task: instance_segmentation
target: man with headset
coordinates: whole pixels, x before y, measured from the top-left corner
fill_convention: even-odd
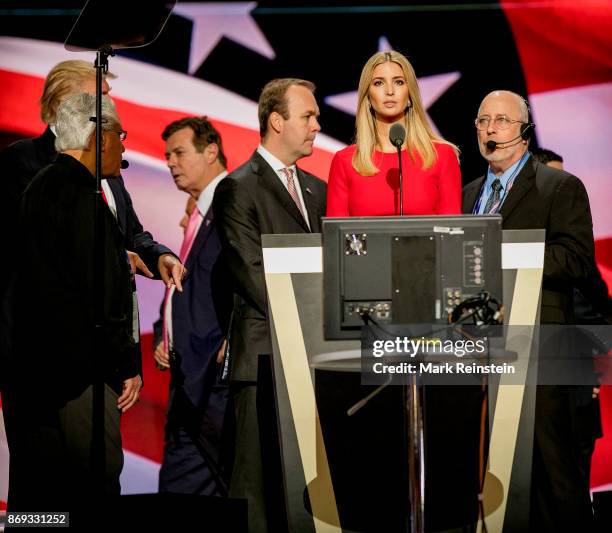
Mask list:
[[[501,213],[503,229],[545,229],[546,233],[541,311],[541,324],[573,324],[573,287],[587,276],[593,263],[594,249],[591,215],[587,193],[581,181],[572,174],[538,163],[528,151],[530,134],[535,126],[530,120],[528,104],[520,95],[507,91],[493,91],[481,103],[475,123],[479,149],[489,165],[486,175],[468,184],[463,191],[463,212],[479,214]],[[530,531],[591,531],[593,521],[588,482],[580,468],[580,451],[575,429],[577,415],[583,387],[555,385],[538,386],[536,402],[534,450],[532,478]]]

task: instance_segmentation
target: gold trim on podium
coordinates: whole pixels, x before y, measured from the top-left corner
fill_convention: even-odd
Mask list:
[[[339,516],[326,453],[322,437],[314,390],[291,277],[289,273],[265,273],[270,306],[294,423],[314,520],[316,533],[332,533],[341,532]]]
[[[530,352],[533,345],[533,335],[536,323],[543,270],[539,268],[518,268],[516,277],[508,326],[514,326],[508,330],[508,336],[505,349],[517,352],[518,358],[515,364],[516,372],[515,377],[501,376],[495,407],[489,450],[488,471],[485,478],[483,493],[483,500],[487,529],[491,533],[501,533],[503,529],[509,489],[525,389],[525,383],[517,384],[516,375],[526,378]],[[478,521],[477,533],[482,533],[482,521]],[[528,339],[522,334],[527,332]],[[523,330],[520,325],[527,325]]]

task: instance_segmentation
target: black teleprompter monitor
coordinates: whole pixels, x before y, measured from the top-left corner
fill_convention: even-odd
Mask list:
[[[379,325],[397,324],[447,324],[454,308],[468,298],[477,296],[483,290],[501,302],[502,296],[501,246],[502,232],[500,215],[459,215],[451,216],[372,217],[323,218],[324,326],[325,338],[329,340],[359,339],[364,322],[361,315],[364,308]]]

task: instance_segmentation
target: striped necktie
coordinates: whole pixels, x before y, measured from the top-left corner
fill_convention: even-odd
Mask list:
[[[491,213],[494,207],[497,207],[500,199],[500,194],[502,187],[500,180],[497,177],[492,183],[491,188],[492,186],[492,193],[489,197],[486,204],[484,209],[483,214],[487,214]]]
[[[308,221],[303,210],[297,191],[293,174],[294,172],[292,168],[284,168],[280,170],[286,176],[287,180],[287,188],[290,195],[294,201],[300,212],[305,221]]]

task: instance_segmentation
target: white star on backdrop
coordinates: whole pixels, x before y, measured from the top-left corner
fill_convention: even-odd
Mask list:
[[[192,21],[193,24],[189,62],[189,73],[193,75],[218,43],[222,37],[226,37],[270,59],[274,59],[276,55],[266,38],[250,15],[251,11],[256,7],[257,2],[240,2],[236,3],[193,3],[177,4],[172,12]]]
[[[424,107],[426,110],[437,101],[439,97],[447,91],[462,75],[458,72],[446,73],[418,78],[419,86]],[[324,100],[326,104],[348,114],[355,115],[357,107],[358,94],[357,91],[352,91],[335,95],[327,96]],[[392,50],[390,43],[386,37],[380,36],[378,43],[378,51],[385,51]],[[439,136],[439,132],[430,117],[428,116],[430,123],[435,131]]]

